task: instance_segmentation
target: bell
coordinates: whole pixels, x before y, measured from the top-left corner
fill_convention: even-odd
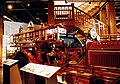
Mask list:
[[[29,30],[32,30],[34,26],[33,22],[31,20],[28,24],[28,26],[27,26]]]

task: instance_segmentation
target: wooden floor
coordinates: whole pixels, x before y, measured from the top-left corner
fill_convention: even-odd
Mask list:
[[[3,69],[4,68],[0,67],[0,84],[3,84]]]

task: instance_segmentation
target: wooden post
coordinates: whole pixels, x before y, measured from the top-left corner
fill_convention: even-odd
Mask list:
[[[74,3],[70,4],[72,5],[72,19],[74,19]]]
[[[114,2],[108,2],[106,6],[107,18],[110,32],[110,34],[116,34],[117,33],[116,22],[115,8]]]
[[[106,24],[107,24],[107,17],[106,10],[101,10],[100,13],[100,21]],[[105,29],[102,28],[101,31],[102,29],[102,34],[106,34],[107,33],[108,35],[108,30],[106,33]]]
[[[2,46],[3,34],[3,17],[4,16],[0,15],[0,66],[2,66]]]
[[[48,5],[48,24],[54,24],[54,2],[49,2]]]
[[[100,21],[101,21],[106,24],[107,24],[106,20],[107,22],[107,15],[105,10],[101,10],[100,13]]]

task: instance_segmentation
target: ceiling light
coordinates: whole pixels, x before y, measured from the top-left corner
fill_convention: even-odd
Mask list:
[[[89,2],[90,7],[92,4],[92,2]]]
[[[12,10],[13,9],[13,5],[10,4],[7,6],[9,10]]]
[[[30,6],[30,3],[27,3],[27,6]]]
[[[36,18],[36,20],[40,20],[40,18]]]

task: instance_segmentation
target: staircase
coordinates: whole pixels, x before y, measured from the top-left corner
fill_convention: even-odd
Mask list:
[[[102,6],[103,4],[103,2],[86,2],[81,5],[76,8],[78,8],[82,10],[92,16],[99,10],[101,4]]]
[[[108,34],[108,26],[102,22],[97,19],[93,17],[96,13],[100,11],[100,9],[104,4],[106,2],[99,3],[101,2],[96,2],[92,3],[92,6],[90,6],[88,4],[88,8],[87,6],[80,7],[79,5],[79,7],[75,7],[74,4],[68,5],[56,5],[54,8],[54,15],[55,23],[61,23],[62,21],[63,25],[69,26],[68,25],[70,26],[68,27],[73,27],[77,26],[78,27],[84,31],[88,32],[89,30],[90,29],[94,27],[95,27],[99,35]],[[82,5],[86,5],[86,3],[89,3],[87,2],[84,4]]]

